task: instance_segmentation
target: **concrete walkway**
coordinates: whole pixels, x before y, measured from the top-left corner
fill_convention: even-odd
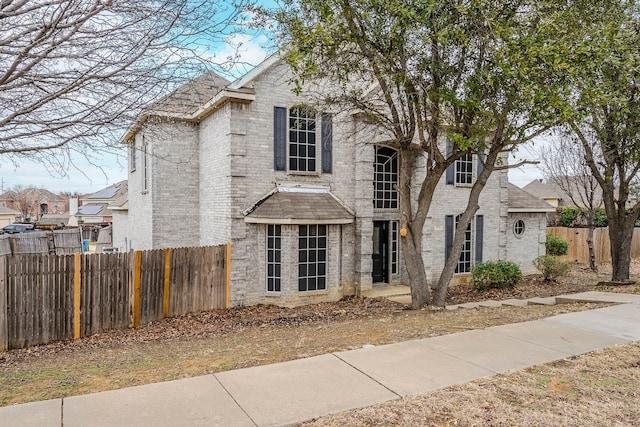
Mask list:
[[[594,301],[618,302],[623,304],[604,308],[555,316],[542,320],[494,327],[432,338],[329,354],[282,363],[224,372],[217,374],[118,390],[0,408],[0,426],[269,426],[288,425],[324,415],[380,403],[461,383],[511,370],[515,370],[633,341],[640,341],[640,295],[590,292],[556,297],[559,302]]]

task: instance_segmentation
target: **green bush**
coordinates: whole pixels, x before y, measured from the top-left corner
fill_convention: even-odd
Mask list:
[[[515,263],[508,261],[488,261],[483,263],[479,263],[473,266],[471,271],[472,275],[472,281],[476,289],[481,290],[485,290],[489,288],[507,288],[515,286],[518,283],[522,276],[520,268]]]
[[[564,227],[572,227],[577,219],[581,212],[579,208],[572,206],[561,207],[561,225]]]
[[[545,280],[548,281],[554,280],[559,277],[566,275],[569,271],[570,267],[569,263],[561,261],[558,257],[551,255],[545,255],[537,258],[533,261],[534,266],[541,272]]]
[[[597,208],[595,209],[594,218],[594,226],[597,227],[607,227],[608,225],[608,218],[606,212],[604,208]]]
[[[546,234],[546,255],[559,256],[566,255],[568,252],[568,243],[563,239],[557,236],[550,234]]]

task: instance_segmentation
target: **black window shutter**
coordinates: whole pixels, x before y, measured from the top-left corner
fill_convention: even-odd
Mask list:
[[[446,170],[446,184],[454,184],[455,178],[455,163],[452,163]],[[453,147],[452,142],[451,140],[447,139],[446,144],[446,150],[445,157],[448,158],[452,155],[453,151]]]
[[[323,113],[321,116],[322,123],[321,124],[321,133],[322,155],[322,173],[332,173],[332,114],[328,113]]]
[[[445,263],[448,258],[451,252],[453,242],[454,226],[454,219],[453,215],[446,215],[445,218]]]
[[[283,107],[274,107],[274,170],[286,170],[286,153],[287,149],[286,145],[287,137],[287,109]]]
[[[475,250],[475,262],[479,263],[483,262],[483,215],[477,215],[476,217]]]
[[[484,154],[481,153],[477,155],[477,170],[476,177],[480,175],[482,172],[484,168],[484,164],[485,158]]]

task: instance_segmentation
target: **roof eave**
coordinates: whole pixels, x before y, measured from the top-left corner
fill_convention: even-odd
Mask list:
[[[555,208],[548,209],[550,208],[509,208],[507,209],[508,213],[550,213],[557,212]]]
[[[245,223],[263,224],[280,225],[340,225],[349,224],[354,222],[354,218],[323,219],[286,218],[259,218],[248,216],[244,218]]]
[[[198,122],[223,105],[228,102],[250,103],[256,100],[255,92],[244,90],[237,90],[223,89],[209,101],[190,114],[184,114],[150,110],[141,114],[139,118],[125,133],[120,142],[126,144],[133,139],[135,135],[142,127],[147,120],[152,117],[166,118],[189,122]]]

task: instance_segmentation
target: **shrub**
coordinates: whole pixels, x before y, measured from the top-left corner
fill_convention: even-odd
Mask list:
[[[558,257],[551,255],[545,255],[537,258],[533,261],[534,266],[541,272],[545,280],[548,281],[554,280],[559,277],[566,275],[569,271],[570,267],[569,263],[561,261]]]
[[[597,227],[607,227],[608,225],[608,219],[605,208],[597,208],[595,209],[594,220],[594,226]]]
[[[570,227],[574,226],[576,221],[581,213],[580,209],[576,207],[572,206],[561,207],[561,225],[564,227]]]
[[[566,255],[568,251],[568,243],[563,239],[557,236],[550,234],[546,234],[546,242],[545,246],[547,255],[558,256]]]
[[[471,271],[472,275],[472,281],[476,289],[481,290],[485,290],[489,288],[506,288],[515,286],[522,277],[521,270],[515,263],[508,261],[490,261],[474,265]]]

